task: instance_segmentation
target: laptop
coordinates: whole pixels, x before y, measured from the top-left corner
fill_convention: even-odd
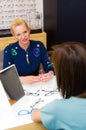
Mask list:
[[[10,98],[16,100],[17,101],[18,100],[25,95],[22,85],[20,81],[18,73],[15,65],[14,64],[0,71],[0,79],[5,90]]]

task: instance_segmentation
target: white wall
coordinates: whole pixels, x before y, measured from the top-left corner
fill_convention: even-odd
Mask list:
[[[39,13],[40,11],[42,15],[42,31],[44,31],[44,25],[43,20],[44,22],[43,17],[44,19],[43,14],[44,16],[43,11],[43,0],[36,0],[36,4],[37,2],[36,7],[36,9]]]

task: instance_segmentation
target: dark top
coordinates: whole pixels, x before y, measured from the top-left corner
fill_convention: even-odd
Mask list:
[[[36,75],[38,75],[39,71],[40,63],[44,64],[43,65],[43,67],[45,72],[49,72],[51,70],[53,71],[54,70],[50,60],[50,58],[47,53],[47,51],[42,42],[38,41],[34,41],[30,40],[30,44],[26,51],[19,46],[18,42],[16,42],[7,46],[4,51],[4,55],[3,68],[5,68],[13,64],[15,64],[16,67],[18,72],[19,76]]]

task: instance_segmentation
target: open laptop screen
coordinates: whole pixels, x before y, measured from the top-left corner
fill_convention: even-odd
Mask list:
[[[0,79],[2,83],[4,88],[6,91],[8,95],[11,99],[18,100],[23,96],[25,95],[22,85],[20,81],[18,73],[16,68],[14,64],[0,71]]]

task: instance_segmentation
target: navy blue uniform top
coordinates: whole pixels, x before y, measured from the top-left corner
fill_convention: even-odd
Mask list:
[[[51,70],[53,71],[54,70],[52,65],[51,64],[50,58],[47,53],[47,51],[42,42],[38,41],[34,41],[30,40],[30,44],[26,51],[19,46],[18,42],[16,42],[7,46],[4,51],[4,57],[3,68],[5,68],[13,64],[15,64],[16,67],[18,72],[19,76],[36,75],[38,75],[39,71],[40,63],[44,64],[43,65],[43,69],[44,67],[45,72],[49,72]]]

